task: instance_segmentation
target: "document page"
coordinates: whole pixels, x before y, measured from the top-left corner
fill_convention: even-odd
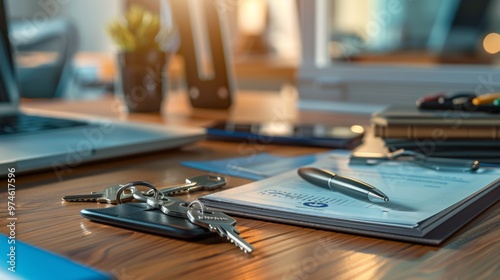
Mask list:
[[[390,201],[386,203],[377,203],[356,199],[341,193],[321,188],[305,181],[297,173],[296,169],[277,176],[202,197],[211,201],[224,202],[256,208],[331,219],[336,219],[409,228],[417,227],[420,222],[459,202],[464,202],[475,194],[492,185],[500,179],[500,173],[498,169],[481,168],[475,172],[451,172],[437,171],[418,166],[407,162],[388,162],[372,166],[366,165],[349,165],[349,157],[345,153],[331,155],[320,159],[309,166],[330,170],[341,176],[354,178],[368,183],[377,188],[388,196]]]

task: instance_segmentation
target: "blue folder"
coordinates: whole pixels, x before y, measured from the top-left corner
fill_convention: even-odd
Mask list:
[[[0,242],[2,250],[2,268],[0,271],[0,279],[43,279],[57,280],[61,279],[70,280],[82,279],[89,280],[96,280],[113,279],[112,275],[101,272],[75,262],[69,259],[12,238],[7,237],[6,235],[0,234]]]

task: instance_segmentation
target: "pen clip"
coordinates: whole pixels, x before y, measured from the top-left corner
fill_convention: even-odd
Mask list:
[[[414,151],[401,149],[385,154],[378,154],[354,153],[350,159],[350,164],[357,164],[374,165],[386,161],[394,161],[392,160],[406,161],[420,166],[438,171],[445,171],[466,172],[475,171],[479,168],[480,164],[477,160],[460,159],[436,157],[429,157]]]

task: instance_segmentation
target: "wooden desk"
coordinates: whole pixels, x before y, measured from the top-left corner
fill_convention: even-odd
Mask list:
[[[51,171],[27,175],[19,174],[16,199],[18,224],[16,238],[62,255],[79,262],[114,274],[119,279],[369,279],[500,279],[500,212],[498,203],[474,220],[439,247],[418,245],[241,218],[237,218],[240,234],[256,248],[253,254],[247,256],[230,243],[208,244],[187,242],[110,226],[92,222],[80,216],[79,211],[84,208],[108,207],[91,203],[62,203],[61,196],[68,194],[85,193],[101,189],[105,186],[139,179],[149,181],[159,186],[182,182],[184,178],[203,173],[180,165],[182,160],[204,160],[237,156],[250,156],[258,151],[282,155],[295,155],[326,151],[325,149],[266,145],[251,143],[228,143],[213,141],[204,141],[179,150],[165,151],[106,161],[76,167],[72,173],[59,182]],[[190,109],[183,94],[171,94],[164,115],[124,115],[112,109],[115,103],[110,99],[73,103],[27,103],[24,107],[65,111],[90,112],[107,117],[132,119],[153,122],[178,123],[200,125],[219,119],[285,118],[308,121],[314,120],[342,122],[339,117],[328,113],[298,112],[295,107],[296,97],[290,93],[272,94],[244,93],[239,94],[234,109],[227,112]],[[250,181],[230,176],[228,188],[236,187]],[[350,118],[366,125],[367,117],[359,116]],[[184,197],[190,201],[202,193],[193,193]],[[2,217],[6,216],[6,205],[4,202],[0,212]],[[2,188],[1,201],[6,201],[6,188]],[[1,226],[1,233],[7,233],[7,227]]]

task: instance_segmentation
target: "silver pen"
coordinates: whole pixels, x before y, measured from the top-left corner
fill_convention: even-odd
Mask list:
[[[355,198],[379,203],[388,202],[389,198],[382,192],[373,186],[365,182],[356,179],[340,176],[332,172],[316,168],[308,167],[298,168],[298,175],[308,182],[320,187],[345,194]]]

